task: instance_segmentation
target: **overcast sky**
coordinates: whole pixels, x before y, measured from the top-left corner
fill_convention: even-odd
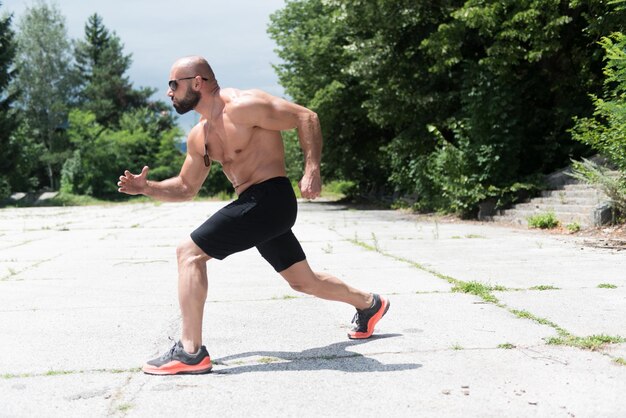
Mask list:
[[[84,38],[84,27],[90,15],[97,13],[102,16],[104,25],[119,36],[124,45],[124,52],[132,55],[133,62],[128,74],[135,87],[151,87],[159,89],[154,97],[169,101],[166,96],[168,75],[172,63],[179,57],[189,55],[202,55],[210,62],[221,87],[260,88],[278,96],[285,95],[271,66],[279,61],[274,51],[275,45],[266,32],[270,14],[284,6],[284,0],[182,0],[174,1],[152,0],[47,0],[47,4],[56,4],[66,19],[67,31],[70,39]],[[0,13],[14,13],[14,30],[25,8],[34,4],[33,0],[1,0]],[[197,119],[195,115],[187,115],[180,118],[180,124],[187,131]]]

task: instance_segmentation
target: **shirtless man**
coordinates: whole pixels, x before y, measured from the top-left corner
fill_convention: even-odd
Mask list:
[[[141,194],[163,201],[184,201],[192,199],[198,192],[209,173],[211,161],[219,162],[238,195],[237,199],[214,214],[177,247],[179,304],[182,316],[182,337],[161,357],[148,361],[143,367],[144,373],[161,375],[208,373],[212,367],[209,354],[202,344],[202,326],[204,306],[207,295],[207,261],[213,258],[221,260],[231,254],[254,247],[295,290],[325,299],[349,303],[357,309],[354,320],[356,326],[347,334],[350,339],[363,339],[371,336],[377,323],[390,307],[386,298],[352,288],[332,275],[313,272],[298,241],[291,230],[296,220],[297,202],[285,169],[284,150],[280,131],[296,128],[305,158],[305,171],[299,185],[303,197],[313,199],[321,195],[320,165],[322,142],[320,125],[316,114],[308,109],[258,90],[221,89],[208,62],[203,57],[187,57],[177,60],[171,69],[168,94],[177,112],[183,114],[193,109],[202,115],[202,120],[190,132],[187,141],[187,155],[178,176],[159,182],[147,180],[148,166],[144,167],[138,176],[127,171],[118,180],[119,191],[131,195]]]

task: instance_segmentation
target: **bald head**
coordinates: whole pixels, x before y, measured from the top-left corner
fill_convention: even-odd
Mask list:
[[[178,76],[182,74],[187,77],[194,75],[198,75],[209,80],[211,82],[216,80],[212,69],[206,59],[200,56],[191,56],[187,57],[184,57],[177,60],[172,67],[172,73]]]

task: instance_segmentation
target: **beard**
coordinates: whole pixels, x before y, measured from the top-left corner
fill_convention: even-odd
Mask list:
[[[177,101],[173,101],[173,105],[178,114],[182,115],[186,113],[195,108],[201,98],[201,94],[199,92],[195,92],[190,87],[186,92],[184,97]]]

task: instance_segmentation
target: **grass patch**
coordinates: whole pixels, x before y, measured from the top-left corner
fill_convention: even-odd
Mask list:
[[[356,183],[352,181],[335,180],[330,182],[323,185],[321,195],[323,197],[340,199],[353,194],[356,187]]]
[[[120,405],[117,408],[118,411],[125,412],[129,410],[133,407],[133,405],[129,403],[124,403]]]
[[[601,288],[614,289],[618,287],[617,285],[606,283],[602,283],[598,285],[597,288]]]
[[[581,229],[581,225],[577,222],[573,222],[568,224],[567,223],[566,229],[571,233],[575,233],[580,231]]]
[[[456,343],[452,345],[451,349],[457,351],[463,350],[463,348],[460,344]]]
[[[458,281],[452,289],[452,292],[465,293],[475,295],[483,299],[484,301],[492,303],[497,303],[498,301],[496,297],[491,294],[492,289],[491,287],[475,281],[465,282]]]
[[[560,223],[556,216],[554,212],[546,212],[548,213],[539,214],[528,217],[527,219],[529,227],[533,228],[546,229],[552,229],[558,227]]]
[[[78,374],[95,373],[95,372],[102,373],[111,373],[115,374],[126,373],[137,373],[141,372],[142,368],[133,368],[129,369],[104,369],[82,370],[50,370],[44,373],[32,373],[14,374],[8,373],[0,375],[0,379],[8,380],[10,379],[23,378],[44,377],[53,376],[74,375]]]
[[[559,332],[559,334],[563,336],[570,335],[568,332],[553,322],[547,319],[536,316],[527,311],[523,310],[517,310],[511,309],[513,310],[508,310],[519,318],[528,319],[538,323],[542,325],[550,326]]]
[[[534,286],[529,289],[530,290],[537,290],[541,291],[550,290],[560,290],[558,289],[560,288],[549,285],[537,285],[539,286]]]
[[[349,239],[348,241],[367,250],[371,251],[378,252],[378,249],[373,246],[366,243],[355,238],[356,239]]]
[[[496,347],[503,349],[513,349],[517,347],[513,344],[509,343],[502,343],[504,344],[500,344]]]
[[[43,375],[46,376],[53,376],[68,375],[77,373],[75,371],[59,370],[50,370]]]
[[[614,362],[620,365],[625,366],[626,366],[626,359],[620,357],[615,359],[614,358]]]
[[[584,337],[579,337],[568,334],[550,338],[546,341],[550,345],[562,345],[575,347],[592,351],[596,351],[610,344],[616,344],[626,342],[626,338],[615,336],[611,336],[603,334],[595,335]]]

